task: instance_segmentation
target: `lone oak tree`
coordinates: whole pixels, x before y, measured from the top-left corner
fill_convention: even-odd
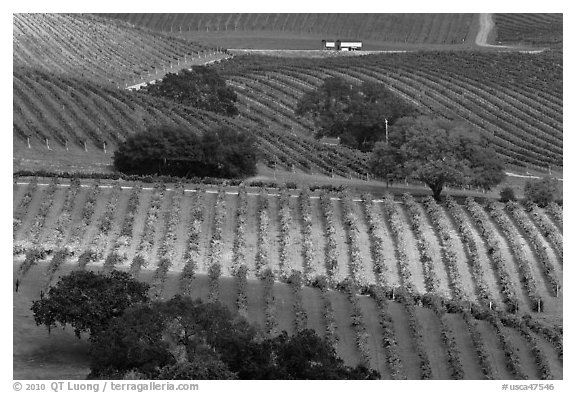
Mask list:
[[[406,176],[423,182],[431,189],[435,199],[439,200],[443,189],[447,184],[472,185],[488,189],[500,183],[504,177],[503,167],[488,139],[474,132],[466,123],[422,116],[402,118],[390,130],[389,143],[381,142],[377,143],[373,151],[370,162],[372,172],[385,178],[391,175],[395,177]]]

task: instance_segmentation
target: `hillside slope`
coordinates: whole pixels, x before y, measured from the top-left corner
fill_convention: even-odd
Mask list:
[[[216,66],[227,76],[241,99],[243,111],[256,111],[268,113],[273,120],[275,113],[280,113],[282,121],[286,118],[293,126],[306,132],[312,127],[303,119],[295,117],[294,112],[298,100],[304,93],[321,85],[323,80],[331,76],[341,76],[353,83],[368,81],[381,83],[417,106],[424,112],[443,115],[449,118],[462,118],[487,135],[492,135],[498,151],[509,164],[535,166],[545,168],[549,165],[562,166],[563,149],[562,100],[563,67],[561,54],[555,53],[530,54],[514,53],[444,52],[417,52],[319,59],[281,59],[265,56],[242,56]]]
[[[162,75],[173,67],[181,67],[204,63],[210,60],[226,57],[226,55],[206,46],[181,39],[166,36],[120,22],[83,14],[13,14],[13,65],[14,69],[24,66],[99,81],[121,89],[140,81],[145,76]]]
[[[365,41],[365,48],[375,48],[384,43],[394,43],[422,45],[460,45],[466,42],[473,42],[477,27],[476,15],[472,14],[365,14],[359,13],[337,14],[333,13],[325,14],[238,14],[221,13],[217,14],[102,14],[108,17],[127,21],[135,25],[194,39],[204,40],[208,42],[217,40],[228,48],[253,47],[273,49],[299,48],[320,49],[322,39],[359,39]]]
[[[494,17],[496,28],[496,37],[495,41],[505,44],[524,44],[537,46],[541,47],[544,46],[561,49],[563,44],[563,14],[524,14],[516,13],[514,14],[495,14]]]
[[[482,132],[493,136],[499,152],[509,165],[535,167],[547,170],[549,166],[561,168],[563,158],[562,129],[563,61],[561,52],[534,54],[510,53],[424,52],[316,59],[285,59],[257,56],[240,56],[217,65],[240,98],[240,119],[215,119],[211,114],[193,115],[199,122],[213,124],[232,123],[262,135],[262,162],[271,167],[279,165],[290,170],[350,177],[366,176],[366,156],[345,148],[323,146],[313,140],[314,126],[309,119],[296,117],[294,113],[298,99],[306,92],[317,87],[329,76],[342,76],[354,83],[365,81],[382,82],[396,93],[420,107],[421,111],[453,118],[463,118]],[[15,14],[14,19],[14,95],[14,114],[15,156],[28,159],[32,150],[40,157],[49,157],[50,149],[38,150],[36,142],[29,151],[19,149],[29,136],[44,145],[48,136],[50,147],[75,145],[86,151],[84,143],[95,146],[90,151],[104,151],[104,140],[110,153],[123,137],[152,123],[164,122],[197,128],[196,120],[188,119],[190,108],[177,108],[164,101],[155,102],[142,95],[127,95],[117,88],[136,82],[133,78],[139,75],[138,81],[150,81],[161,77],[165,72],[167,55],[175,71],[184,66],[182,59],[195,44],[131,26],[124,22],[82,15],[49,15]],[[93,157],[101,168],[110,165],[110,159]],[[85,159],[78,158],[73,165],[83,168]],[[35,76],[19,76],[36,72]],[[216,53],[215,58],[228,55]]]
[[[111,157],[118,144],[130,135],[154,125],[166,124],[185,128],[197,133],[205,132],[224,125],[229,125],[246,130],[256,136],[260,162],[268,166],[328,175],[333,174],[346,177],[353,176],[358,177],[366,173],[365,158],[344,147],[322,145],[309,135],[299,135],[291,132],[289,123],[281,122],[281,118],[273,114],[267,117],[256,107],[236,119],[176,104],[170,101],[152,97],[143,93],[117,89],[105,86],[100,83],[43,72],[32,69],[21,68],[13,74],[13,145],[15,169],[47,169],[58,171],[110,172]]]
[[[244,218],[245,256],[249,278],[258,276],[260,259],[264,258],[276,276],[286,278],[293,269],[301,271],[307,279],[324,274],[337,284],[350,276],[358,286],[381,283],[391,287],[410,286],[418,293],[437,292],[451,299],[486,305],[491,301],[494,308],[530,313],[553,320],[562,318],[562,234],[544,211],[527,212],[513,205],[504,208],[497,204],[487,209],[472,201],[463,206],[452,203],[445,206],[438,205],[429,197],[420,202],[407,195],[397,204],[389,194],[382,199],[358,199],[350,195],[307,194],[258,190],[238,194],[238,189],[191,188],[187,191],[171,189],[89,184],[79,187],[64,181],[57,186],[16,180],[14,208],[14,237],[16,246],[49,248],[66,244],[78,254],[88,249],[99,250],[98,260],[103,261],[112,250],[125,257],[123,266],[129,267],[135,256],[142,255],[153,270],[166,249],[161,246],[166,241],[174,270],[180,271],[186,264],[192,234],[188,230],[194,216],[198,258],[196,272],[207,275],[215,227],[219,228],[219,260],[224,275],[231,275],[235,268],[239,215]],[[122,240],[114,235],[128,216],[131,221]],[[101,234],[102,218],[117,223]],[[490,250],[498,249],[498,261]],[[379,244],[388,246],[378,251],[375,247]],[[323,259],[333,255],[333,264]],[[548,221],[545,228],[539,224],[540,220]],[[147,243],[145,253],[141,247],[142,242]],[[47,220],[52,214],[58,221]],[[543,218],[536,222],[536,213]],[[89,207],[90,214],[83,213]]]
[[[230,189],[167,189],[84,184],[40,184],[23,179],[14,185],[15,278],[21,283],[15,320],[23,321],[27,329],[15,336],[15,342],[30,342],[15,353],[15,364],[35,359],[34,351],[26,351],[34,342],[41,348],[48,344],[40,329],[25,324],[29,314],[19,296],[33,297],[71,269],[125,269],[151,285],[151,295],[167,299],[178,292],[205,299],[216,297],[233,309],[238,309],[269,333],[280,330],[292,332],[303,324],[334,340],[339,354],[350,365],[365,359],[386,378],[472,378],[562,378],[562,332],[562,290],[556,298],[549,276],[562,281],[562,260],[541,230],[535,229],[538,240],[518,246],[505,238],[499,218],[492,222],[484,208],[470,201],[466,206],[438,206],[428,201],[423,203],[406,196],[400,205],[389,198],[359,201],[344,195],[317,195]],[[285,280],[297,270],[306,282],[321,274],[339,291],[297,285]],[[47,250],[67,246],[74,254],[59,260],[52,254],[34,254],[33,249]],[[532,218],[507,213],[519,229],[532,225]],[[541,243],[552,273],[543,275],[541,255],[532,247]],[[479,209],[483,212],[479,220],[498,229],[486,232],[475,223]],[[268,267],[275,278],[272,286],[259,274]],[[220,266],[221,274],[217,280],[207,274],[213,264]],[[519,309],[515,315],[505,311],[510,307]],[[537,211],[548,222],[547,212]],[[486,233],[496,234],[495,239],[484,237]],[[355,294],[360,289],[370,297]]]

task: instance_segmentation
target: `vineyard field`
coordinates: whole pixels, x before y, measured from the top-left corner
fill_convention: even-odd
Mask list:
[[[13,63],[14,69],[22,66],[33,67],[76,77],[81,77],[99,81],[113,88],[123,88],[141,82],[142,78],[154,75],[159,78],[175,67],[188,67],[228,57],[227,55],[207,46],[201,44],[167,36],[143,29],[136,29],[126,23],[111,20],[92,15],[68,14],[13,14],[14,27],[13,32],[14,52]]]
[[[413,297],[427,293],[428,275],[451,277],[448,265],[443,262],[443,247],[434,228],[425,202],[417,199],[367,198],[343,194],[320,194],[289,191],[227,188],[176,188],[120,186],[116,184],[37,184],[22,178],[14,187],[14,214],[15,220],[14,277],[20,281],[22,290],[14,297],[33,296],[71,269],[109,270],[109,257],[114,251],[121,257],[115,268],[132,272],[140,279],[151,283],[156,296],[167,298],[182,292],[183,272],[190,250],[195,249],[194,277],[187,294],[205,299],[219,299],[234,310],[238,309],[238,279],[233,268],[241,249],[247,269],[246,316],[267,331],[270,326],[293,333],[297,327],[296,304],[304,311],[306,325],[322,334],[332,330],[339,355],[349,364],[358,364],[364,358],[387,379],[393,372],[388,362],[389,348],[383,347],[381,317],[390,318],[403,374],[410,378],[422,378],[411,348],[415,346],[413,333],[404,332],[406,324],[412,319],[415,331],[422,329],[423,338],[416,352],[430,360],[432,378],[445,379],[458,375],[471,379],[480,379],[477,353],[460,312],[440,313],[424,306],[417,297],[414,304],[398,302],[394,294],[400,284],[414,288]],[[537,369],[521,329],[530,330],[544,353],[555,378],[561,378],[561,360],[554,326],[562,323],[562,288],[557,297],[550,294],[544,279],[537,278],[535,291],[542,296],[540,313],[521,298],[529,294],[521,287],[516,287],[518,314],[531,314],[536,325],[526,327],[512,314],[499,314],[505,327],[504,339],[519,350],[520,367],[529,377],[540,378],[541,369]],[[303,286],[300,297],[283,279],[287,268],[302,272],[303,277],[326,276],[339,286],[354,282],[387,287],[387,300],[339,291]],[[479,271],[472,270],[464,241],[451,220],[445,220],[458,256],[458,270],[480,280],[494,280],[489,289],[490,298],[501,299],[501,283],[492,265],[485,263]],[[458,301],[452,285],[447,278],[438,281],[437,293],[446,301]],[[483,301],[474,285],[463,283],[469,306],[484,307]],[[467,206],[460,206],[460,210],[475,239],[484,239]],[[539,277],[539,263],[526,242],[520,242],[530,269]],[[502,253],[508,275],[519,281],[519,274],[512,253]],[[162,251],[167,249],[172,260],[166,276],[158,276]],[[404,201],[409,201],[423,218],[421,232],[416,232],[410,209]],[[271,269],[275,280],[268,299],[267,281],[259,273],[265,266]],[[65,245],[70,251],[63,263],[56,266],[54,250]],[[222,273],[215,284],[209,273],[211,264],[219,264]],[[29,328],[39,346],[47,345],[39,328]],[[501,348],[484,345],[494,358],[502,358]],[[475,204],[495,228],[500,226],[481,205]],[[562,283],[561,267],[554,253],[549,253]],[[384,275],[376,274],[376,261],[384,258]],[[79,258],[90,250],[94,256],[81,265]],[[369,234],[368,219],[373,220],[378,235]],[[373,251],[379,241],[390,246],[379,253]],[[424,268],[422,256],[434,255],[428,268]],[[500,235],[499,242],[506,248],[516,246]],[[492,259],[484,247],[478,247],[484,261]],[[504,311],[504,304],[496,300],[490,307]],[[286,247],[299,258],[283,258]],[[18,318],[31,318],[23,309],[17,308]],[[17,360],[32,355],[23,350],[15,355]],[[448,352],[443,340],[451,340],[455,348]],[[305,230],[308,217],[313,217],[309,235]],[[197,236],[190,237],[190,224],[197,228]],[[317,238],[307,253],[302,246]],[[135,268],[136,256],[143,258],[144,263]],[[495,369],[495,375],[506,375],[506,369]],[[357,327],[349,324],[352,317],[361,322]],[[480,319],[477,323],[480,332],[485,321]],[[236,241],[242,233],[245,241],[241,244]],[[399,251],[404,253],[406,261],[399,260]],[[45,251],[35,257],[34,248]],[[446,216],[451,214],[452,208],[443,210]],[[109,222],[109,230],[102,230],[105,222]],[[405,234],[400,238],[390,233]],[[239,216],[245,223],[239,226]]]
[[[238,96],[239,117],[229,118],[175,104],[137,92],[124,91],[127,86],[159,79],[166,73],[191,66],[181,59],[191,53],[209,53],[209,48],[141,28],[135,28],[124,22],[94,16],[49,14],[16,14],[14,18],[13,133],[14,166],[25,169],[47,167],[55,170],[108,172],[111,168],[111,157],[118,144],[128,136],[154,125],[167,124],[183,127],[202,133],[223,125],[229,125],[254,134],[257,138],[260,162],[271,168],[278,167],[295,172],[361,178],[369,172],[367,155],[342,146],[326,146],[314,139],[315,126],[308,118],[294,115],[298,100],[330,76],[340,76],[353,83],[368,81],[382,83],[425,113],[435,113],[451,119],[463,119],[479,132],[494,138],[495,147],[507,166],[560,170],[563,158],[562,57],[556,50],[535,55],[523,53],[453,52],[432,51],[336,57],[317,59],[283,59],[267,56],[237,56],[213,65],[222,73]],[[110,36],[117,33],[130,38],[126,42],[146,42],[145,46],[133,44],[128,48],[103,48]],[[83,33],[65,50],[59,46],[79,28]],[[100,49],[109,62],[92,58]],[[228,58],[226,53],[213,53],[214,60]],[[39,62],[42,53],[50,53],[50,61]],[[89,41],[90,31],[98,32],[98,39]],[[127,64],[116,57],[127,53]],[[202,64],[211,60],[201,56]],[[147,44],[155,48],[147,52]]]
[[[18,327],[14,339],[14,379],[44,379],[48,376],[52,378],[83,379],[89,371],[88,345],[86,341],[78,340],[70,329],[55,329],[49,335],[45,328],[36,326],[29,313],[30,302],[37,299],[45,277],[46,264],[41,262],[29,271],[15,299],[14,322]],[[329,298],[337,311],[338,354],[350,364],[356,364],[359,355],[355,346],[353,330],[349,326],[350,306],[344,295],[334,291]],[[369,336],[370,366],[381,372],[384,378],[389,379],[390,372],[386,365],[386,355],[382,347],[382,332],[374,314],[376,306],[370,298],[362,297],[360,303],[367,321]],[[435,364],[432,375],[436,379],[449,379],[443,347],[433,313],[426,309],[420,309],[417,316],[422,322],[428,351]],[[402,364],[409,379],[420,379],[412,348],[413,338],[403,332],[406,321],[405,309],[398,303],[390,301],[388,306],[397,334],[398,343],[402,354]],[[482,379],[479,370],[472,367],[477,361],[466,330],[462,330],[463,320],[459,314],[449,314],[450,329],[458,335],[458,343],[463,357],[469,358],[469,366],[465,368],[465,378],[470,379]],[[292,299],[286,284],[276,283],[275,288],[277,319],[281,330],[293,331],[292,322],[294,318],[291,305]],[[308,318],[308,326],[321,334],[326,330],[322,316],[322,306],[321,297],[317,289],[307,288],[304,305]],[[248,288],[249,298],[248,320],[261,326],[264,325],[264,304],[259,298],[262,294],[261,284],[257,281],[251,281]],[[521,365],[533,379],[539,379],[526,344],[514,329],[509,329],[506,334],[514,343],[514,348],[521,352]],[[230,308],[236,308],[236,284],[232,278],[220,278],[221,301]],[[199,274],[195,279],[191,296],[207,300],[209,291],[209,279]],[[168,298],[177,293],[179,277],[172,271],[167,278],[162,298]],[[497,378],[509,379],[504,362],[500,360],[494,364]],[[492,359],[503,359],[503,354],[497,343],[487,344]],[[553,361],[556,356],[554,349],[548,341],[540,340],[539,345]],[[484,321],[477,322],[485,327],[482,336],[487,343],[491,341],[494,334]],[[562,378],[562,363],[557,360],[552,362],[554,366],[554,379]],[[58,275],[63,275],[78,268],[70,263],[59,268]],[[146,282],[152,282],[152,271],[142,272],[139,279]],[[14,266],[16,271],[20,261],[16,257]],[[93,266],[90,270],[99,271],[101,267]]]
[[[102,14],[14,13],[13,20],[13,379],[85,379],[90,371],[89,337],[76,338],[70,328],[49,330],[36,325],[30,306],[69,272],[85,270],[106,274],[118,269],[149,285],[150,300],[167,300],[177,295],[222,303],[260,329],[259,336],[271,338],[285,330],[290,336],[311,328],[331,345],[347,365],[374,368],[384,380],[563,380],[563,150],[564,144],[563,14],[393,14],[330,13]],[[239,132],[253,141],[255,171],[243,178],[225,179],[168,176],[199,158],[165,156],[155,175],[121,174],[114,166],[115,153],[128,139],[160,127],[173,128],[202,138],[202,159],[211,154],[205,150],[218,144],[227,164],[236,151],[225,145],[228,132]],[[455,128],[445,132],[472,133],[496,151],[483,157],[474,141],[460,155],[465,174],[453,164],[454,158],[426,145],[426,162],[413,166],[412,153],[420,127],[396,115],[404,105],[419,125]],[[218,99],[199,90],[200,83],[179,80],[169,87],[161,79],[188,69],[191,76],[202,70],[193,66],[206,66]],[[532,201],[527,184],[548,177],[555,180],[554,201],[543,207]],[[327,50],[321,40],[362,41],[362,48]],[[184,102],[175,85],[197,90],[206,105]],[[503,180],[488,190],[477,185],[494,176],[483,163],[501,168]],[[381,177],[378,166],[388,166],[397,146],[399,156],[392,180]],[[225,115],[201,108],[217,108],[225,96],[234,102],[235,110]],[[367,149],[375,140],[387,143],[379,156],[349,146],[362,144]],[[389,109],[387,95],[371,94],[387,88],[399,103]],[[219,152],[202,168],[223,168]],[[321,89],[330,78],[340,78],[328,94]],[[427,173],[442,179],[441,195]],[[505,187],[514,192],[510,202],[503,202]]]
[[[294,35],[304,38],[314,37],[317,41],[308,43],[307,49],[319,48],[321,39],[362,39],[370,41],[375,45],[386,43],[441,45],[460,45],[474,41],[478,17],[474,14],[291,14],[179,14],[176,18],[170,14],[102,14],[107,17],[126,21],[135,25],[181,37],[201,37],[207,41],[217,39],[229,48],[249,42],[256,46],[262,45],[261,38],[271,33],[278,35],[281,43],[284,37]],[[293,45],[281,49],[294,49]],[[268,42],[278,45],[278,40]]]
[[[136,92],[120,91],[102,86],[93,82],[46,73],[31,69],[22,69],[14,72],[14,130],[14,164],[16,169],[45,170],[80,172],[110,172],[112,168],[112,156],[118,144],[134,133],[143,131],[148,127],[168,124],[186,128],[198,134],[204,133],[223,125],[231,125],[255,135],[260,161],[269,167],[306,173],[359,178],[367,172],[366,158],[343,146],[324,146],[306,132],[286,132],[277,126],[273,112],[257,112],[267,117],[265,121],[248,108],[239,119],[233,119],[169,102]],[[97,117],[94,112],[94,107],[103,111]]]
[[[562,47],[563,41],[562,37],[563,19],[563,14],[516,14],[495,14],[495,22],[497,35],[496,39],[499,43],[508,44],[528,44],[542,46]]]
[[[342,77],[355,84],[367,81],[382,83],[424,112],[439,112],[449,118],[465,120],[480,132],[493,136],[496,149],[509,165],[527,165],[544,168],[548,165],[561,166],[562,154],[562,85],[562,62],[557,53],[536,55],[514,53],[490,54],[476,52],[469,53],[417,52],[320,59],[285,59],[280,66],[274,58],[264,56],[245,56],[217,66],[225,73],[240,97],[240,111],[277,112],[295,129],[305,132],[311,128],[307,119],[293,116],[297,100],[305,93],[321,85],[324,79],[333,76]]]

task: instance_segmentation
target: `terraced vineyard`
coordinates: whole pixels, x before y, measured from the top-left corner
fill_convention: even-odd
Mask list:
[[[475,15],[471,14],[311,14],[239,14],[220,13],[212,14],[102,14],[110,18],[124,20],[136,25],[156,30],[175,33],[198,32],[237,32],[270,31],[287,33],[291,32],[304,33],[312,35],[325,35],[325,38],[336,37],[347,39],[367,39],[376,41],[433,44],[460,44],[475,37],[474,25]]]
[[[555,223],[554,212],[493,204],[484,207],[469,198],[463,206],[450,199],[440,205],[430,199],[417,200],[406,194],[401,201],[386,195],[381,199],[368,195],[330,194],[293,190],[164,186],[144,187],[132,184],[63,182],[47,184],[32,178],[15,179],[13,191],[14,221],[14,274],[30,297],[71,269],[122,269],[152,284],[153,295],[166,299],[179,292],[223,302],[261,326],[269,335],[284,329],[290,333],[309,326],[335,343],[339,354],[349,364],[366,364],[380,371],[384,378],[482,379],[562,378],[562,260],[557,248],[562,246],[562,236]]]
[[[166,72],[227,57],[226,53],[221,53],[214,48],[141,29],[137,29],[119,21],[113,21],[90,15],[68,14],[13,14],[13,69],[24,66],[95,80],[113,87],[122,88],[135,84],[145,78],[149,80],[162,77]]]
[[[248,130],[258,136],[261,161],[270,167],[278,166],[291,170],[348,177],[362,177],[367,173],[366,156],[344,147],[323,146],[312,139],[314,127],[309,120],[295,116],[296,103],[305,92],[317,87],[329,76],[342,76],[354,83],[365,81],[383,82],[392,90],[417,106],[423,111],[466,120],[483,133],[494,136],[498,151],[511,165],[545,168],[562,165],[562,93],[562,54],[555,52],[539,54],[460,52],[425,52],[324,59],[283,59],[280,64],[276,58],[254,56],[240,57],[218,65],[239,97],[240,118],[230,119],[157,100],[138,93],[130,94],[116,89],[132,83],[160,78],[172,66],[174,71],[199,61],[205,62],[208,49],[193,43],[95,16],[49,14],[14,14],[14,98],[13,102],[15,151],[30,163],[32,155],[46,158],[33,165],[52,166],[55,160],[67,160],[68,167],[82,167],[88,151],[100,169],[110,164],[110,154],[121,139],[155,123],[175,124],[201,132],[225,123]]]
[[[529,44],[543,46],[562,47],[563,41],[562,28],[563,30],[563,14],[525,14],[516,13],[512,14],[495,14],[494,18],[496,27],[496,41],[505,44]]]
[[[545,168],[549,165],[561,166],[563,154],[562,133],[562,60],[560,55],[554,53],[537,55],[512,53],[500,54],[434,52],[378,55],[349,58],[315,60],[311,59],[284,60],[280,66],[273,58],[253,56],[229,62],[220,66],[223,72],[227,73],[241,100],[243,112],[255,112],[267,121],[277,120],[286,126],[309,132],[312,126],[304,119],[297,118],[294,113],[297,101],[306,92],[318,87],[326,77],[341,76],[356,84],[364,81],[381,82],[425,112],[440,113],[449,118],[462,118],[484,133],[493,136],[498,151],[510,164],[535,166]]]
[[[254,134],[257,140],[261,161],[269,166],[320,174],[358,177],[366,173],[365,158],[344,147],[323,146],[311,137],[291,132],[274,122],[274,114],[264,109],[258,111],[245,108],[247,113],[240,118],[227,118],[213,113],[175,104],[169,101],[150,97],[146,94],[105,87],[100,84],[30,69],[22,69],[13,73],[13,128],[15,156],[27,157],[42,156],[47,158],[38,162],[38,167],[58,170],[76,168],[88,157],[109,164],[115,147],[128,136],[154,125],[167,124],[186,128],[198,133],[206,132],[226,124],[243,129]],[[65,158],[71,161],[63,164]]]

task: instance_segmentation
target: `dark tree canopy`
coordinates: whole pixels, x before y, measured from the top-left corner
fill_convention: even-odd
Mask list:
[[[134,305],[148,301],[147,293],[149,286],[144,283],[136,281],[128,273],[114,271],[108,275],[97,274],[89,271],[75,271],[66,276],[61,277],[57,284],[51,288],[41,299],[33,302],[32,309],[36,325],[45,325],[50,329],[60,324],[63,326],[70,325],[74,328],[75,335],[79,337],[82,332],[87,332],[93,337],[105,329],[113,318],[121,316],[125,310]]]
[[[360,367],[352,368],[345,366],[332,347],[312,331],[305,331],[289,338],[285,333],[275,338],[268,339],[245,320],[219,303],[207,303],[178,296],[168,301],[137,306],[112,322],[109,326],[93,343],[91,353],[91,378],[121,378],[127,375],[149,379],[374,379],[379,377],[377,372]]]
[[[442,190],[447,184],[472,185],[488,189],[500,183],[504,178],[503,166],[488,140],[473,131],[465,123],[423,116],[400,119],[389,131],[389,143],[379,142],[375,147],[371,157],[370,164],[372,172],[383,177],[409,177],[424,182],[432,191],[435,199],[439,199]]]
[[[559,184],[557,180],[551,177],[543,177],[545,178],[529,181],[525,184],[524,193],[527,200],[535,203],[541,207],[544,207],[556,199],[561,197]]]
[[[361,366],[354,368],[346,367],[342,359],[337,356],[334,348],[329,345],[312,330],[303,330],[293,336],[289,336],[284,332],[275,338],[270,340],[275,361],[277,365],[273,379],[323,380],[342,379],[379,379],[379,373]]]
[[[114,166],[118,171],[129,174],[154,175],[169,175],[183,177],[211,177],[234,178],[252,175],[256,172],[256,156],[253,137],[245,133],[226,127],[206,132],[201,138],[189,130],[167,126],[153,127],[142,133],[136,134],[126,139],[114,153]]]
[[[167,98],[182,104],[199,108],[221,114],[231,116],[237,115],[238,111],[235,105],[237,98],[236,94],[230,87],[226,86],[225,79],[221,77],[215,69],[205,66],[193,66],[191,70],[182,69],[178,74],[173,73],[169,73],[160,81],[147,87],[146,91],[152,95]]]
[[[356,86],[339,77],[332,77],[325,80],[323,84],[316,90],[306,93],[298,103],[296,114],[301,116],[310,115],[318,129],[317,136],[340,137],[343,144],[365,151],[371,150],[377,141],[385,139],[386,119],[390,127],[399,118],[416,113],[416,108],[406,102],[380,83],[364,82],[361,86]]]

